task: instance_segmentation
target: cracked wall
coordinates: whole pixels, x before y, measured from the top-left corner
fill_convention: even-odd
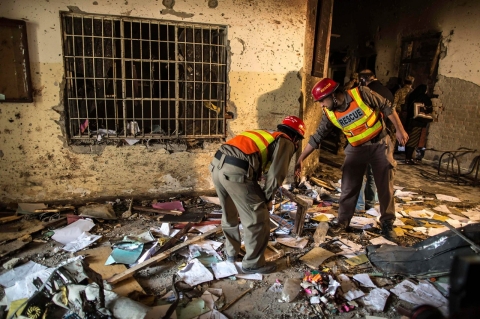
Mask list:
[[[181,147],[170,149],[140,145],[116,147],[94,145],[83,150],[67,145],[63,125],[63,91],[64,75],[59,11],[71,10],[106,15],[123,15],[135,17],[228,25],[228,37],[231,47],[229,71],[229,98],[227,111],[233,111],[236,117],[228,123],[228,138],[246,129],[261,128],[273,129],[287,115],[300,115],[301,80],[298,74],[303,65],[303,53],[306,5],[304,1],[252,0],[200,1],[192,0],[176,1],[106,0],[69,2],[62,0],[25,1],[5,0],[0,3],[0,11],[5,18],[26,20],[27,27],[34,98],[34,103],[0,103],[0,110],[0,170],[2,177],[0,184],[0,202],[29,202],[88,199],[131,196],[163,197],[179,193],[210,192],[214,190],[207,167],[220,143],[206,143],[200,148],[186,150]]]

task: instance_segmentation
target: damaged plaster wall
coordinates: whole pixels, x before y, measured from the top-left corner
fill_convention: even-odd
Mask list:
[[[333,17],[334,33],[340,33],[341,37],[332,41],[332,47],[340,48],[353,43],[362,44],[368,41],[373,41],[377,55],[375,72],[379,80],[385,84],[393,77],[397,77],[399,72],[402,37],[422,35],[431,32],[441,32],[443,45],[439,60],[437,82],[433,92],[439,96],[433,101],[438,119],[430,125],[427,147],[442,150],[455,150],[460,147],[465,147],[480,150],[478,127],[480,126],[480,62],[480,41],[478,37],[480,30],[480,21],[474,17],[480,10],[480,2],[475,0],[428,1],[402,0],[384,1],[376,0],[365,4],[352,0],[336,1],[334,11],[339,13]],[[461,164],[463,168],[468,168],[475,154],[463,157]],[[439,158],[440,152],[427,151],[424,158],[432,160]],[[337,20],[343,21],[336,25]]]
[[[283,117],[290,114],[300,115],[301,81],[298,74],[302,67],[306,8],[304,1],[251,0],[201,1],[194,0],[176,1],[172,7],[171,1],[163,1],[116,0],[78,1],[74,3],[62,0],[20,1],[6,0],[0,3],[2,17],[26,20],[27,26],[34,97],[34,103],[0,103],[0,137],[2,141],[0,149],[0,170],[2,177],[0,184],[0,202],[26,201],[30,202],[64,200],[93,199],[102,197],[133,196],[165,197],[169,194],[214,191],[207,166],[220,143],[205,143],[202,149],[174,152],[140,145],[92,147],[92,152],[80,153],[67,144],[63,126],[63,98],[64,76],[60,22],[60,11],[72,10],[105,15],[115,15],[227,25],[231,51],[228,79],[229,83],[229,98],[227,111],[235,112],[235,118],[229,121],[227,139],[246,129],[263,128],[273,129]]]

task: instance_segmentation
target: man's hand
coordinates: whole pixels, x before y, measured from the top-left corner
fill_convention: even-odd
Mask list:
[[[300,161],[298,161],[295,166],[294,171],[295,176],[300,177],[300,176],[302,169],[302,162]]]
[[[405,130],[404,130],[402,126],[402,129],[396,131],[396,137],[399,143],[399,145],[403,146],[406,145],[407,141],[408,141],[409,137]]]
[[[273,201],[269,201],[267,204],[267,208],[269,212],[272,210],[273,206]]]

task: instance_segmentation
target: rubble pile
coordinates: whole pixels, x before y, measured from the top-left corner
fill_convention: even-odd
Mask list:
[[[378,207],[356,213],[350,225],[354,231],[337,234],[330,233],[330,224],[337,216],[341,182],[327,182],[318,178],[312,178],[297,185],[285,185],[277,192],[271,213],[271,238],[265,254],[266,261],[276,261],[279,271],[268,275],[242,273],[241,261],[228,262],[222,249],[224,238],[220,227],[221,211],[217,197],[175,197],[166,201],[126,199],[78,206],[19,203],[17,207],[6,207],[12,214],[1,218],[0,253],[4,269],[0,277],[3,292],[1,304],[8,318],[180,318],[255,318],[253,314],[234,306],[257,296],[265,296],[270,302],[256,304],[257,311],[271,318],[278,316],[330,318],[343,315],[389,317],[407,313],[417,305],[430,304],[447,316],[450,267],[454,256],[474,255],[480,253],[480,206],[476,203],[463,203],[457,198],[440,194],[431,194],[396,187],[396,220],[394,226],[398,239],[393,242],[380,235]],[[226,283],[235,288],[227,293],[215,283]],[[156,279],[165,279],[160,286]]]

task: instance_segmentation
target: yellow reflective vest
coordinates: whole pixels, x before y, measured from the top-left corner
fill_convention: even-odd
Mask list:
[[[328,110],[325,106],[323,109],[324,113],[332,123],[343,131],[349,142],[353,146],[358,146],[370,140],[376,136],[382,131],[383,127],[379,110],[375,111],[362,101],[358,88],[354,88],[354,89],[346,91],[353,99],[346,110],[342,112],[336,110],[334,111]]]

